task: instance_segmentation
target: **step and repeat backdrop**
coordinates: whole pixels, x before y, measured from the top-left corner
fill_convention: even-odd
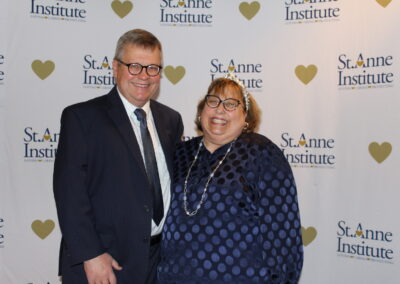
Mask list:
[[[223,76],[229,71],[236,73],[255,98],[262,110],[262,122],[259,132],[273,140],[282,150],[292,166],[297,183],[301,213],[305,260],[300,284],[400,283],[399,247],[400,184],[399,180],[400,158],[400,0],[264,0],[254,1],[228,0],[125,0],[94,1],[84,0],[30,0],[22,1],[0,0],[0,284],[60,284],[57,271],[60,234],[52,191],[53,164],[58,144],[61,110],[68,105],[108,93],[114,83],[111,66],[116,43],[120,35],[133,28],[143,28],[152,32],[163,42],[164,60],[161,89],[158,100],[178,110],[183,115],[186,139],[196,135],[194,124],[196,106],[212,79]]]

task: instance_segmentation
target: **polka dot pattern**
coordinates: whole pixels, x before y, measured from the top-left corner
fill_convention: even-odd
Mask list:
[[[196,215],[191,217],[187,216],[183,209],[183,185],[190,165],[198,148],[201,137],[195,138],[180,145],[175,154],[174,162],[175,170],[171,205],[163,231],[163,237],[161,245],[161,262],[158,268],[159,283],[174,283],[298,283],[303,261],[303,251],[300,232],[300,223],[295,182],[290,167],[279,148],[268,139],[258,134],[242,134],[237,140],[230,153],[211,181],[203,205]],[[189,177],[188,184],[188,205],[190,211],[194,210],[199,202],[209,175],[227,151],[229,143],[211,154],[203,147]]]

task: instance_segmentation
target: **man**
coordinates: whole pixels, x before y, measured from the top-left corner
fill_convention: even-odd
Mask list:
[[[183,126],[181,116],[175,111],[151,99],[159,90],[162,61],[162,47],[158,39],[152,34],[144,30],[136,29],[123,34],[118,42],[113,63],[113,69],[116,85],[107,95],[67,107],[62,113],[60,137],[54,170],[54,192],[62,238],[60,256],[60,272],[64,284],[127,284],[156,283],[156,269],[159,258],[159,244],[161,231],[170,200],[170,180],[174,147],[183,134]]]

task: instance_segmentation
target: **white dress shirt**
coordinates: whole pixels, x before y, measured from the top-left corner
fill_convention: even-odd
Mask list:
[[[170,188],[171,181],[166,162],[164,153],[157,133],[152,114],[150,107],[150,100],[142,108],[146,113],[148,130],[149,130],[152,140],[156,157],[158,170],[160,181],[163,199],[164,211],[164,216],[158,226],[155,223],[152,219],[152,224],[151,235],[153,236],[161,233],[165,218],[168,211],[171,197]],[[135,106],[128,101],[120,92],[117,87],[117,89],[120,97],[122,101],[129,118],[136,137],[137,141],[138,142],[143,160],[144,161],[143,147],[142,143],[140,127],[140,123],[136,116],[134,112],[138,107]]]

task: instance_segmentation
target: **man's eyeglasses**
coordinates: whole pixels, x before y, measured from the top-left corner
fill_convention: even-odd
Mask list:
[[[225,110],[228,111],[232,111],[236,109],[241,103],[239,100],[233,98],[229,98],[224,100],[221,100],[218,96],[212,95],[206,95],[205,100],[207,105],[212,108],[217,108],[222,103]]]
[[[128,72],[132,75],[137,75],[141,73],[144,67],[146,70],[146,72],[148,76],[152,77],[157,76],[160,72],[162,68],[163,67],[158,65],[152,64],[146,66],[138,63],[126,63],[118,59],[115,59],[120,63],[128,67]]]

